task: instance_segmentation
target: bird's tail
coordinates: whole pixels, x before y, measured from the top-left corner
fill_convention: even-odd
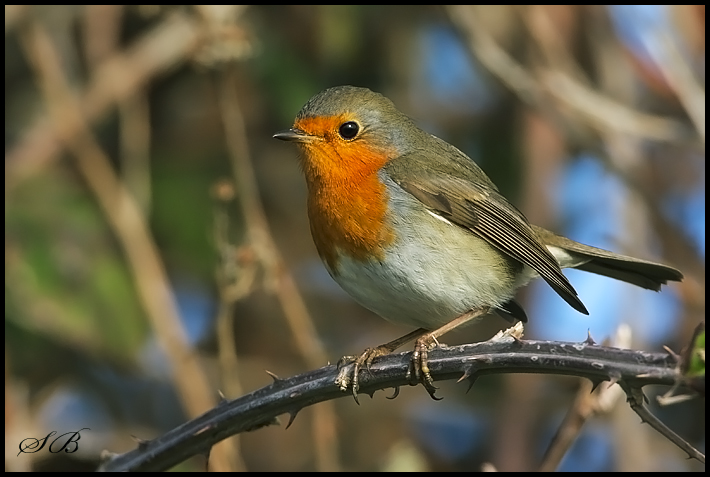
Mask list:
[[[620,280],[644,288],[657,291],[669,281],[681,281],[683,277],[681,272],[671,267],[653,262],[617,254],[606,250],[582,244],[558,235],[536,226],[532,226],[536,232],[560,263],[562,268],[574,268]]]

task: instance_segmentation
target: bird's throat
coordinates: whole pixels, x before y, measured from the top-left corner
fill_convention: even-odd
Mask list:
[[[360,261],[383,259],[384,249],[394,238],[393,233],[386,220],[386,212],[388,196],[385,186],[379,181],[375,172],[357,181],[345,182],[309,181],[308,211],[313,239],[319,254],[331,273],[338,274],[338,258],[343,254]]]

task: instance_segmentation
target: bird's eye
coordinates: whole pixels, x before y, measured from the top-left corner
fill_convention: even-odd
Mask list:
[[[359,130],[359,125],[353,121],[349,121],[342,124],[339,129],[339,133],[342,138],[348,140],[352,139],[358,134]]]

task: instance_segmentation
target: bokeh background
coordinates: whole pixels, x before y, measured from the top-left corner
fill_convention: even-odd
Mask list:
[[[284,377],[307,371],[411,331],[390,324],[355,304],[325,273],[311,241],[305,207],[306,192],[295,147],[272,139],[273,132],[289,127],[301,106],[317,91],[340,84],[363,85],[386,95],[418,124],[468,153],[531,221],[584,242],[678,267],[687,278],[656,293],[580,272],[567,273],[591,315],[578,315],[541,281],[519,293],[530,318],[526,338],[580,341],[589,333],[598,341],[624,334],[626,346],[659,352],[664,344],[678,353],[705,314],[705,6],[517,6],[459,7],[336,6],[178,7],[136,6],[5,6],[5,470],[90,470],[96,468],[102,451],[125,452],[215,405],[218,390],[233,398],[271,383],[265,369]],[[209,462],[212,470],[478,470],[487,463],[502,471],[534,470],[579,389],[579,379],[531,375],[482,377],[467,395],[466,384],[441,383],[442,402],[433,402],[420,387],[407,388],[392,402],[380,392],[357,406],[350,397],[304,409],[287,431],[284,423],[241,435],[215,447]],[[586,425],[559,469],[677,471],[705,469],[644,424],[620,397]],[[705,446],[704,401],[698,399],[661,409],[652,397],[668,389],[646,389],[654,412],[701,451]],[[83,429],[78,452],[17,454],[21,439]],[[485,340],[507,324],[495,318],[445,337],[448,344]],[[195,456],[177,469],[204,470],[206,458]]]

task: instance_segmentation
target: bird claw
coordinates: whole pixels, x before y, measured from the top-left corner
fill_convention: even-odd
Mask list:
[[[411,362],[410,368],[414,370],[415,381],[421,383],[432,399],[437,400],[444,399],[434,396],[438,388],[434,386],[434,381],[431,375],[428,365],[428,351],[438,344],[433,337],[426,335],[416,340]],[[408,377],[411,377],[411,372],[408,370]]]
[[[364,368],[371,374],[371,365],[377,357],[391,353],[399,344],[397,340],[374,348],[369,348],[357,356],[344,356],[337,363],[338,374],[335,383],[341,391],[351,390],[355,401],[359,405],[358,392],[360,387],[359,378],[359,371]],[[438,389],[435,385],[428,366],[428,351],[439,344],[434,336],[428,335],[423,335],[416,340],[413,354],[405,377],[415,385],[420,382],[433,400],[442,400],[434,395]]]
[[[359,387],[359,371],[364,368],[371,374],[371,366],[375,358],[388,354],[392,351],[384,345],[374,348],[368,348],[358,356],[344,356],[338,361],[337,366],[339,373],[335,382],[341,391],[346,391],[350,387],[355,401],[359,405],[358,395]],[[348,365],[353,365],[350,369]]]

